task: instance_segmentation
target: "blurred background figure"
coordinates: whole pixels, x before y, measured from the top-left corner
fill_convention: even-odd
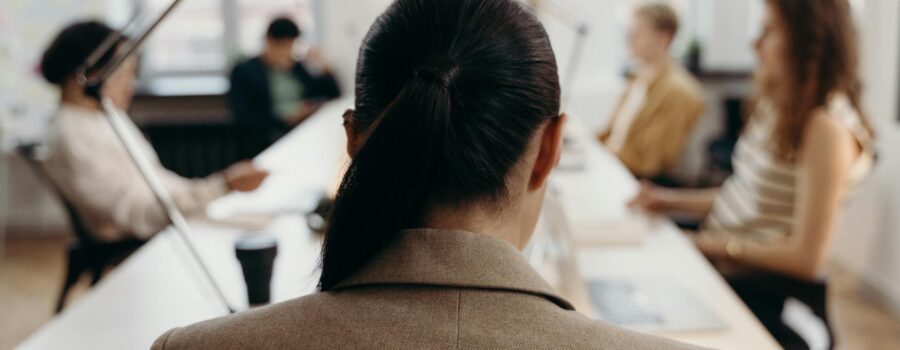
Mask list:
[[[679,161],[685,144],[704,109],[704,103],[700,83],[670,57],[670,49],[679,27],[679,20],[673,8],[663,3],[653,3],[639,6],[633,14],[628,37],[629,52],[638,65],[625,91],[612,113],[609,124],[604,131],[598,134],[598,139],[622,160],[626,167],[637,177],[668,185],[674,183],[668,176]]]
[[[70,247],[66,277],[56,308],[58,313],[64,307],[69,289],[83,273],[93,273],[92,285],[99,281],[103,273],[169,224],[168,216],[107,120],[98,101],[85,93],[85,88],[76,81],[87,58],[109,38],[119,33],[101,22],[89,21],[75,23],[64,29],[52,42],[42,56],[40,71],[46,80],[60,89],[59,107],[50,119],[45,140],[41,145],[20,146],[21,152],[46,186],[55,191],[67,211],[76,239]],[[240,162],[221,172],[199,179],[186,179],[163,167],[153,148],[130,119],[125,118],[126,127],[156,170],[178,206],[187,214],[201,214],[210,202],[232,191],[251,191],[257,188],[269,173],[254,167],[251,162]],[[102,94],[124,113],[130,107],[134,94],[137,60],[130,57],[104,84]],[[122,46],[124,38],[99,60],[97,65],[84,72],[89,76],[111,61]]]
[[[169,224],[167,216],[105,118],[97,100],[84,94],[84,88],[76,82],[76,73],[88,56],[116,31],[99,22],[80,22],[72,25],[63,30],[44,53],[41,70],[46,80],[62,89],[60,107],[52,119],[47,141],[47,152],[42,166],[65,200],[72,203],[96,240],[111,241],[132,238],[147,239]],[[201,179],[185,179],[163,168],[156,157],[153,149],[132,123],[129,127],[141,144],[142,148],[157,168],[179,207],[187,213],[194,213],[203,209],[211,201],[231,191],[251,191],[259,186],[268,173],[258,169],[248,162],[237,163],[223,172]],[[132,58],[127,61],[104,86],[104,94],[112,100],[119,109],[127,110],[133,97],[137,60]],[[115,53],[111,52],[104,56],[101,66],[111,60]]]
[[[759,96],[748,126],[737,145],[734,157],[735,173],[719,188],[700,190],[667,190],[647,183],[633,203],[648,210],[677,210],[694,213],[706,218],[701,231],[690,237],[702,253],[718,263],[721,272],[762,322],[787,350],[809,348],[802,338],[781,320],[786,298],[817,299],[821,302],[810,306],[818,313],[825,313],[825,275],[823,269],[842,203],[872,171],[875,155],[872,127],[860,107],[861,91],[858,73],[857,39],[848,2],[844,0],[767,0],[761,33],[755,44],[759,64],[755,75]]]
[[[292,128],[300,124],[318,110],[323,103],[340,96],[340,90],[328,64],[316,48],[308,48],[305,57],[301,60],[297,60],[295,47],[302,36],[300,29],[290,18],[282,17],[271,22],[266,33],[264,50],[260,55],[237,64],[231,72],[228,99],[232,112],[237,123],[251,128],[246,132],[257,134],[256,153],[262,151]]]

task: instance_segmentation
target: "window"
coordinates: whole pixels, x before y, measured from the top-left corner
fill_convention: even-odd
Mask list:
[[[263,39],[268,25],[273,18],[281,16],[287,16],[291,18],[300,26],[305,40],[315,38],[316,32],[316,24],[314,20],[314,11],[310,0],[269,0],[265,1],[255,0],[237,0],[237,6],[239,15],[238,22],[238,39],[237,46],[240,55],[253,55],[261,51],[263,46]]]
[[[165,77],[206,76],[223,76],[236,60],[258,54],[263,47],[265,31],[270,21],[277,16],[288,16],[295,20],[302,29],[306,38],[315,38],[315,26],[312,0],[184,0],[147,40],[142,56],[141,74],[145,80]],[[136,0],[136,9],[150,17],[158,16],[174,0]]]
[[[225,52],[225,25],[221,0],[193,0],[183,2],[157,29],[148,39],[142,58],[143,71],[147,76],[192,74],[201,73],[216,73],[224,71],[227,65],[227,56]],[[145,11],[151,13],[155,16],[171,4],[172,0],[147,0]]]

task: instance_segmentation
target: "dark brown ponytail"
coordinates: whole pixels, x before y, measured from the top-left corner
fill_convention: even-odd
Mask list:
[[[356,88],[356,107],[352,125],[368,137],[353,160],[342,182],[326,234],[322,257],[321,290],[327,291],[355,272],[392,240],[398,230],[421,227],[428,209],[437,206],[462,206],[476,201],[499,200],[506,196],[506,175],[522,155],[530,139],[542,123],[558,114],[560,93],[555,59],[544,29],[531,14],[512,0],[398,0],[374,24],[362,45],[358,64]]]

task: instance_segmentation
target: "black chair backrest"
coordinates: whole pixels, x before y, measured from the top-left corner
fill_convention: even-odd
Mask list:
[[[60,188],[45,170],[38,154],[41,146],[37,144],[24,144],[17,147],[17,153],[25,160],[29,167],[42,182],[49,187],[54,194],[62,203],[69,219],[74,234],[82,244],[91,244],[95,243],[92,233],[88,230],[74,206],[66,197]]]
[[[727,277],[729,282],[740,294],[740,290],[751,289],[758,295],[764,295],[769,298],[782,301],[792,298],[806,305],[814,315],[822,320],[826,329],[829,342],[828,350],[834,348],[835,342],[835,336],[829,319],[828,306],[828,285],[827,280],[803,280],[772,273],[762,272],[757,272]]]
[[[731,96],[724,99],[723,103],[724,113],[724,130],[723,137],[736,141],[740,136],[745,125],[744,106],[744,97]]]

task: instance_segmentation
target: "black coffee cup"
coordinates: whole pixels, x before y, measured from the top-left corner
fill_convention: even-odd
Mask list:
[[[266,235],[255,235],[238,239],[235,243],[236,258],[240,261],[247,289],[248,301],[250,306],[268,304],[271,299],[271,282],[274,269],[274,261],[277,254],[277,240],[274,236]]]

